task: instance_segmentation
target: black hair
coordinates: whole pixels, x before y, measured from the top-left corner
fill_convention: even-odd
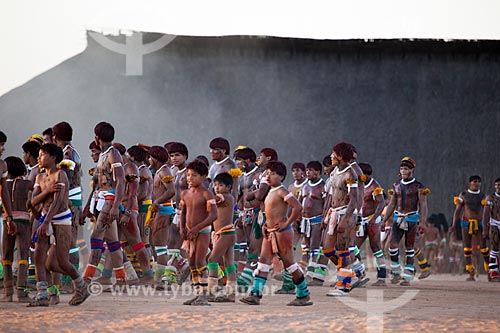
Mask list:
[[[371,176],[373,171],[371,165],[367,163],[359,163],[358,165],[362,171],[363,173],[363,174]]]
[[[11,176],[13,178],[19,177],[25,175],[27,171],[24,162],[18,157],[12,156],[10,156],[5,159],[5,161],[7,165],[8,172]]]
[[[48,135],[51,137],[52,137],[53,133],[52,128],[50,127],[46,129],[42,132],[42,134],[43,136]]]
[[[7,138],[6,134],[2,131],[0,131],[0,143],[4,143],[7,142]]]
[[[469,177],[469,182],[471,182],[477,180],[480,182],[481,182],[481,177],[478,175],[473,175]]]
[[[56,164],[60,163],[63,159],[63,149],[54,144],[48,143],[47,144],[43,144],[40,148],[40,150],[42,150],[51,156],[56,157]]]
[[[227,186],[233,186],[233,179],[231,175],[228,173],[226,172],[218,174],[214,179],[214,182],[218,182],[223,184]]]
[[[28,141],[22,145],[22,148],[25,153],[31,153],[29,154],[35,158],[35,159],[38,158],[39,154],[40,144],[36,141]]]
[[[148,152],[143,148],[139,146],[135,145],[133,146],[129,147],[127,151],[130,156],[134,158],[137,162],[141,162],[145,161],[148,155]]]
[[[169,153],[169,154],[174,153],[179,153],[182,155],[186,156],[187,159],[188,157],[188,150],[186,145],[180,142],[173,142],[167,147],[169,148],[166,147]]]
[[[282,180],[283,181],[286,177],[287,171],[286,166],[283,162],[279,161],[268,161],[270,162],[266,165],[266,169],[276,173],[277,174],[283,177]]]
[[[225,150],[226,155],[229,154],[230,150],[230,145],[228,140],[224,138],[220,137],[219,137],[212,139],[209,145],[209,148],[214,149],[221,149]]]
[[[235,159],[244,160],[249,159],[252,163],[256,161],[256,155],[253,149],[247,147],[245,148],[239,149],[234,152],[234,157]]]
[[[196,171],[199,175],[203,176],[207,176],[208,174],[208,169],[207,165],[203,162],[199,160],[194,160],[187,165],[187,170],[192,170]]]
[[[331,167],[332,165],[331,155],[326,155],[323,159],[323,166],[326,167]]]
[[[272,148],[267,148],[269,147],[261,149],[260,153],[265,155],[266,157],[270,157],[270,161],[277,161],[278,159],[278,153]]]
[[[110,123],[104,122],[99,122],[94,128],[94,132],[96,136],[100,139],[105,142],[111,142],[114,140],[115,132],[114,128]]]
[[[204,163],[207,167],[207,169],[209,165],[209,161],[207,157],[203,155],[199,155],[193,160],[195,161],[197,161],[195,160],[200,161]]]
[[[311,161],[307,163],[306,168],[307,169],[312,169],[316,171],[322,172],[322,166],[320,162],[318,161]]]

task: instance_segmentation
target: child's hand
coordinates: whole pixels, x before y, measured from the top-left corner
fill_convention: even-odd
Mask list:
[[[268,239],[269,237],[269,233],[268,228],[266,224],[265,223],[262,227],[262,232],[265,238]]]
[[[179,223],[180,227],[179,226],[179,231],[180,235],[183,240],[187,240],[187,236],[185,228]]]
[[[195,227],[189,231],[187,235],[187,239],[190,240],[194,240],[198,236],[199,232],[198,228]]]
[[[45,237],[47,236],[48,228],[49,228],[49,224],[47,222],[43,222],[38,229],[38,234],[40,238],[43,235]]]
[[[225,198],[223,194],[216,194],[216,203],[219,204],[225,201]]]
[[[56,183],[47,187],[45,190],[46,193],[52,193],[59,192],[60,190],[65,188],[66,187],[62,184],[60,183]]]
[[[12,219],[13,218],[9,217],[9,221],[7,223],[7,231],[8,235],[14,236],[17,232],[17,227],[15,223]]]
[[[152,206],[152,213],[155,213],[159,211],[159,206],[161,206],[157,203],[159,202],[153,201],[151,208]]]
[[[337,227],[337,232],[339,233],[343,233],[345,232],[347,227],[347,223],[345,218],[345,214],[344,216],[342,216],[340,221]]]
[[[111,208],[111,209],[109,213],[109,217],[108,222],[110,224],[112,224],[113,221],[119,221],[119,206],[115,205]]]

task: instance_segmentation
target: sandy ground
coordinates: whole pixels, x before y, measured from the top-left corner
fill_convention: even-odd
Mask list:
[[[0,303],[0,332],[33,332],[44,331],[79,332],[100,332],[105,331],[126,332],[131,331],[224,332],[390,332],[438,331],[443,332],[495,332],[500,326],[500,318],[492,307],[499,304],[500,283],[488,283],[484,275],[475,282],[464,282],[466,276],[434,275],[425,280],[415,280],[410,288],[392,284],[384,288],[371,287],[373,276],[367,287],[354,289],[347,300],[356,310],[345,304],[342,299],[325,296],[329,287],[311,287],[313,306],[305,307],[289,307],[285,304],[293,299],[292,295],[266,295],[259,306],[249,306],[240,302],[198,307],[181,305],[190,295],[182,295],[182,291],[189,294],[190,288],[186,283],[174,297],[173,292],[158,292],[153,296],[143,296],[144,290],[137,289],[139,295],[103,293],[89,298],[85,303],[78,307],[68,306],[70,295],[61,295],[61,304],[46,308],[27,308],[23,303]],[[279,287],[280,282],[272,280],[270,289]],[[385,311],[382,315],[380,309]]]

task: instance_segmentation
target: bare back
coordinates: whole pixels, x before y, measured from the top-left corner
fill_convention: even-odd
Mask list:
[[[25,212],[27,211],[26,207],[26,203],[28,199],[28,192],[33,189],[33,182],[29,180],[26,180],[18,178],[12,181],[8,181],[7,184],[11,198],[12,202],[12,211]]]
[[[114,160],[121,165],[122,159],[118,151],[111,145],[107,150],[101,153],[96,167],[98,183],[99,190],[106,191],[110,190],[115,189],[116,185],[116,181],[113,175],[113,170],[112,165]]]
[[[139,184],[138,191],[137,195],[139,202],[144,202],[143,201],[152,199],[153,191],[153,178],[151,172],[148,167],[144,163],[138,167],[139,171]]]

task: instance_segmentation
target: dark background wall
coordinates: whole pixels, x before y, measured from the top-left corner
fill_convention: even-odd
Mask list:
[[[91,165],[87,147],[93,136],[93,125],[102,120],[111,122],[117,130],[116,140],[128,146],[140,142],[152,145],[173,141],[185,141],[193,157],[199,154],[208,155],[208,141],[217,136],[226,136],[233,146],[248,145],[257,151],[266,146],[275,147],[288,166],[295,161],[321,160],[338,141],[350,141],[357,147],[360,162],[370,162],[374,168],[374,175],[387,189],[397,178],[399,159],[411,155],[417,162],[416,177],[433,191],[429,197],[430,212],[443,212],[449,217],[453,210],[452,197],[468,186],[467,179],[472,173],[483,176],[483,190],[493,191],[493,180],[500,176],[499,131],[500,46],[499,42],[379,41],[367,43],[360,41],[321,41],[271,38],[234,37],[212,38],[177,37],[172,43],[157,52],[144,56],[143,76],[125,76],[125,57],[101,47],[91,37],[85,51],[0,98],[1,129],[9,136],[6,155],[21,155],[20,145],[30,136],[62,120],[70,122],[75,130],[74,143],[84,157],[86,170]],[[159,35],[149,34],[145,40],[155,40]]]

